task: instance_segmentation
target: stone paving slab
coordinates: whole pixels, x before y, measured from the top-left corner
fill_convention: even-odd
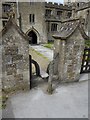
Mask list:
[[[48,78],[49,77],[48,73],[44,72],[46,71],[40,70],[40,74],[41,78]]]
[[[82,81],[84,82],[79,82],[67,84],[61,85],[56,89],[55,93],[54,93],[51,95],[46,94],[42,89],[43,88],[38,87],[29,92],[25,93],[21,93],[14,95],[9,99],[7,108],[6,109],[7,111],[4,110],[3,113],[3,117],[11,117],[9,116],[16,118],[88,118],[88,81]]]
[[[90,73],[83,73],[85,74],[81,74],[80,77],[79,81],[83,81],[90,80]]]
[[[3,110],[3,118],[88,118],[88,82],[90,74],[82,74],[80,80],[80,82],[73,83],[61,85],[57,88],[56,89],[54,94],[50,95],[46,94],[45,91],[43,91],[41,87],[38,87],[26,93],[20,93],[12,96],[7,102],[7,106],[5,110]],[[49,55],[48,53],[47,58]],[[50,57],[49,59],[51,59]],[[84,82],[81,82],[82,81]]]

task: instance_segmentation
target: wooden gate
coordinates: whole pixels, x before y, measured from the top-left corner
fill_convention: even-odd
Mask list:
[[[30,73],[30,81],[32,78],[32,64],[34,64],[36,73],[36,76],[40,76],[40,67],[38,63],[34,60],[32,58],[30,54],[29,57],[29,65],[30,71],[29,69]]]
[[[36,73],[36,76],[40,76],[40,68],[38,63],[34,60],[33,60],[31,55],[29,55],[29,69],[30,81],[30,90],[32,87],[32,75],[33,77],[32,72],[32,64],[34,64]]]
[[[80,71],[81,75],[83,73],[90,73],[90,48],[85,48],[84,51],[84,53],[82,61],[81,72]]]

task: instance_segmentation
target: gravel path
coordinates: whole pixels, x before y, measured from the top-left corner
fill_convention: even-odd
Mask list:
[[[41,45],[30,45],[31,48],[32,46],[32,48],[40,53],[46,57],[51,61],[53,60],[53,50],[52,50]]]

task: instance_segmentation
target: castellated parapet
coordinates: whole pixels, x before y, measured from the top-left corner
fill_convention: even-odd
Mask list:
[[[86,2],[83,2],[79,3],[75,3],[77,4],[76,9],[78,11],[79,11],[90,8],[90,2],[84,3]]]
[[[70,7],[67,5],[60,4],[56,3],[49,2],[45,2],[45,7],[55,8],[58,9],[67,10],[71,10],[72,7],[70,5]]]

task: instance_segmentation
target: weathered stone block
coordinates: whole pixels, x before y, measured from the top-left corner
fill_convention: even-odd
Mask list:
[[[3,86],[6,88],[10,88],[15,86],[15,82],[14,77],[13,75],[7,75],[9,76],[4,76],[3,81]]]
[[[18,74],[14,76],[17,83],[18,82],[23,80],[23,74]]]
[[[74,45],[74,51],[78,52],[77,51],[79,50],[80,46],[81,45]]]
[[[19,69],[20,71],[20,68],[22,72],[23,68],[23,60],[17,60],[19,61],[14,61],[16,64],[17,71]]]
[[[11,47],[5,47],[5,55],[14,55],[18,54],[18,47],[17,46],[13,46]]]
[[[6,64],[6,69],[7,75],[9,75],[16,74],[17,70],[16,69],[16,64],[8,64],[7,66]]]
[[[19,54],[17,55],[13,55],[12,58],[13,56],[13,61],[20,60],[24,59],[23,58],[23,55]]]
[[[75,76],[75,72],[68,72],[68,77],[71,78]]]
[[[4,62],[7,64],[12,64],[12,55],[5,55],[4,58]]]
[[[72,62],[73,64],[77,64],[77,59],[74,57]]]
[[[71,53],[68,57],[68,60],[72,60],[73,58],[72,54]]]

